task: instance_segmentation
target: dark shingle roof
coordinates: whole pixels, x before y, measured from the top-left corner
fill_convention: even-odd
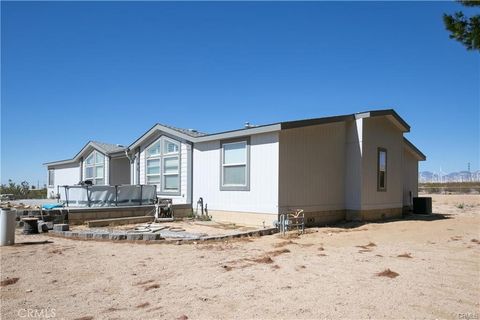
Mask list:
[[[199,137],[207,135],[206,133],[200,132],[196,130],[190,129],[185,129],[172,126],[159,123],[159,125],[170,128],[171,129],[187,135],[193,137]]]
[[[126,147],[122,146],[122,145],[106,143],[98,141],[91,141],[92,143],[96,145],[104,151],[108,154],[114,153],[122,151],[126,149]]]

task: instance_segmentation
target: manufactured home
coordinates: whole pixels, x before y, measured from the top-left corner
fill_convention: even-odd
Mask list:
[[[412,204],[412,198],[417,196],[418,184],[418,162],[426,159],[425,155],[403,136],[411,127],[394,110],[388,109],[338,116],[283,122],[258,126],[247,126],[241,129],[210,134],[159,124],[155,125],[127,147],[90,141],[72,159],[47,163],[48,173],[48,193],[55,196],[59,186],[76,184],[80,181],[90,180],[96,185],[155,185],[159,197],[171,198],[174,204],[188,205],[194,209],[198,200],[202,199],[213,219],[249,225],[272,225],[276,223],[279,214],[290,209],[303,209],[308,225],[320,225],[342,220],[373,220],[397,217]]]

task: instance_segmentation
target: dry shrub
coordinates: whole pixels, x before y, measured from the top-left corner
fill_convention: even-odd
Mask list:
[[[317,249],[320,251],[324,251],[325,250],[323,246],[322,246]]]
[[[460,236],[456,236],[449,238],[453,241],[458,241],[462,239],[462,237]]]
[[[151,285],[150,285],[144,288],[145,291],[148,291],[154,289],[160,288],[160,285],[158,284],[153,284]]]
[[[386,277],[390,278],[394,278],[400,275],[398,273],[393,271],[388,268],[383,271],[376,274],[378,276]]]
[[[95,318],[92,316],[84,316],[82,317],[73,319],[76,320],[92,320]]]
[[[59,255],[63,254],[63,251],[61,249],[54,249],[50,251],[50,253],[55,254],[61,254]]]
[[[157,306],[159,307],[152,308],[147,310],[147,312],[151,312],[156,311],[164,308],[161,306]]]
[[[150,305],[150,304],[149,302],[146,302],[142,303],[136,306],[136,308],[144,308]]]
[[[383,257],[383,255],[378,254],[374,255],[378,257]]]
[[[359,253],[363,253],[370,252],[373,250],[367,249],[362,249],[357,252]]]
[[[413,258],[410,253],[402,253],[404,254],[400,254],[396,257],[410,258]]]
[[[321,254],[318,254],[318,256],[322,257],[327,256],[327,255],[323,253],[319,253]]]
[[[257,263],[263,263],[268,264],[273,263],[273,261],[270,256],[265,256],[263,257],[258,258],[250,260]]]
[[[304,265],[299,266],[300,269],[304,269],[307,267]]]
[[[104,313],[108,313],[118,311],[125,310],[125,308],[118,308],[114,307],[110,307],[104,311]]]
[[[176,320],[187,320],[188,318],[188,316],[184,315],[179,316],[181,317],[176,318]]]
[[[376,244],[372,242],[371,242],[366,245],[357,245],[356,247],[366,250],[371,250],[374,246],[375,248]]]
[[[152,279],[149,280],[141,281],[142,282],[138,282],[134,285],[139,286],[144,285],[155,281]]]
[[[479,244],[480,244],[480,240],[476,239],[471,239],[471,243],[472,242]]]
[[[274,257],[285,253],[289,253],[290,251],[289,249],[285,248],[277,250],[276,250],[268,252],[267,251],[267,255],[269,255],[274,256]]]
[[[3,279],[0,283],[0,287],[2,287],[14,284],[21,278],[15,277],[13,278],[8,278],[4,280]]]
[[[278,265],[274,265],[273,264],[272,269],[280,269],[280,266]]]
[[[222,268],[223,268],[227,271],[231,271],[232,269],[232,267],[225,265],[223,265]]]

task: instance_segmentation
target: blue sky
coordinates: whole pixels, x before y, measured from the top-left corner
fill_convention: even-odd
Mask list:
[[[468,13],[475,12],[456,3],[442,2],[205,2],[198,3],[182,2],[1,2],[1,182],[11,179],[43,184],[46,180],[46,170],[41,163],[73,157],[89,139],[128,145],[157,122],[209,132],[240,128],[246,120],[256,124],[350,113],[379,108],[394,108],[413,128],[407,135],[429,158],[421,164],[421,170],[450,171],[465,170],[469,161],[473,171],[479,168],[480,54],[467,51],[461,44],[449,39],[442,22],[442,13],[461,9]]]

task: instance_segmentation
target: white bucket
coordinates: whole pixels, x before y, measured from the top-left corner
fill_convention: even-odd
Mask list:
[[[14,245],[15,240],[16,215],[16,210],[12,210],[8,208],[2,208],[0,214],[0,246]]]

